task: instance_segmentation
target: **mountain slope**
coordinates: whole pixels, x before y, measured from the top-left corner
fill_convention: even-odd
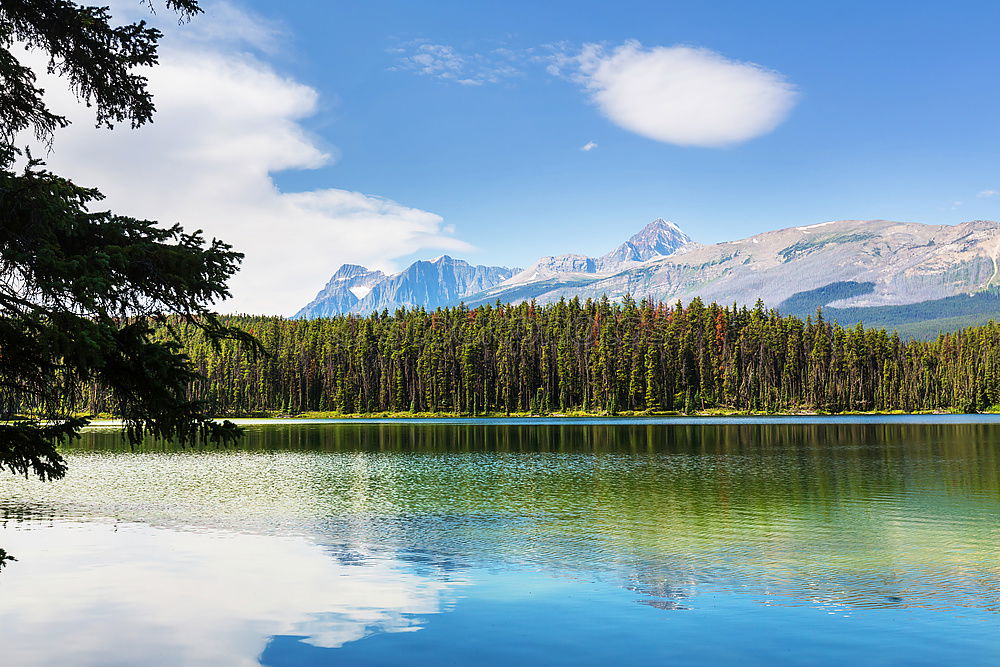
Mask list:
[[[597,260],[597,265],[603,270],[620,270],[632,264],[644,262],[659,257],[669,256],[692,242],[691,238],[674,223],[657,218],[617,248]]]
[[[386,279],[386,275],[380,271],[370,271],[364,267],[352,264],[343,264],[333,275],[326,285],[310,303],[296,313],[295,318],[308,318],[327,317],[354,311],[361,299],[368,295],[374,286]]]
[[[526,269],[504,283],[507,287],[557,279],[558,283],[584,281],[613,274],[631,266],[656,258],[667,256],[692,243],[691,238],[673,223],[658,217],[617,248],[598,258],[592,258],[577,254],[569,254],[542,257]],[[504,290],[502,285],[495,290]]]
[[[491,266],[473,266],[467,262],[444,255],[433,261],[417,261],[401,272],[387,276],[379,271],[371,271],[356,265],[343,265],[311,302],[295,314],[294,318],[316,318],[351,313],[366,314],[387,309],[391,311],[401,307],[422,307],[431,309],[458,302],[464,297],[490,288],[514,275],[519,269]]]
[[[666,301],[687,300],[698,296],[707,301],[752,304],[759,298],[769,305],[779,307],[797,294],[839,283],[872,284],[862,291],[838,296],[823,304],[841,308],[898,305],[933,300],[981,290],[997,282],[997,257],[1000,252],[1000,223],[976,221],[953,226],[895,222],[846,220],[766,232],[741,240],[709,245],[686,244],[671,255],[632,265],[611,275],[569,273],[546,275],[552,289],[536,290],[532,298],[544,303],[564,298],[598,298],[606,294],[614,300],[626,294]],[[507,301],[511,281],[468,299],[469,304],[496,300]],[[559,278],[574,278],[570,283]]]

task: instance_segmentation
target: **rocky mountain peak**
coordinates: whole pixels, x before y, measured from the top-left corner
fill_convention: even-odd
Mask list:
[[[627,241],[637,248],[647,248],[656,250],[658,254],[666,255],[671,253],[684,244],[691,242],[691,238],[674,223],[661,218],[657,218],[648,224]]]
[[[389,275],[354,264],[343,264],[333,275],[326,285],[309,304],[296,313],[295,318],[325,317],[349,313],[364,314],[403,307],[423,307],[431,309],[456,303],[466,296],[492,288],[519,272],[518,268],[473,265],[463,260],[444,255],[431,260],[418,260],[399,273]]]
[[[354,279],[363,276],[369,276],[374,275],[385,276],[379,271],[372,271],[360,265],[352,264],[343,264],[331,277],[330,282],[334,282]]]
[[[599,259],[598,264],[602,270],[617,270],[632,262],[643,262],[655,257],[670,255],[693,240],[675,224],[659,217],[649,223],[627,241],[617,248]]]

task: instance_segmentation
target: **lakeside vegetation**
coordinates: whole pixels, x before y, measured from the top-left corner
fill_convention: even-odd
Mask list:
[[[215,414],[231,416],[429,416],[696,414],[787,414],[987,411],[1000,403],[1000,326],[990,324],[940,336],[934,341],[905,340],[883,329],[846,328],[826,320],[821,313],[802,319],[764,308],[708,305],[696,299],[684,307],[627,299],[622,303],[572,300],[542,306],[531,303],[394,312],[311,320],[242,316],[225,317],[223,324],[244,329],[259,340],[271,354],[255,355],[239,341],[212,342],[195,326],[177,319],[157,331],[165,339],[175,334],[203,379],[190,382],[189,397],[211,403]],[[113,412],[97,389],[86,392],[82,409],[92,414]]]
[[[300,413],[280,413],[275,411],[255,413],[219,413],[216,418],[222,420],[252,420],[255,424],[276,423],[299,420],[364,420],[403,419],[407,420],[476,419],[501,419],[557,418],[602,420],[611,417],[619,418],[726,417],[792,417],[853,416],[918,416],[923,415],[968,414],[958,409],[941,410],[841,411],[837,412],[804,410],[770,411],[748,411],[717,409],[706,409],[687,413],[676,411],[621,411],[613,413],[599,411],[535,412],[483,412],[479,413],[386,411],[366,413],[345,413],[333,411],[308,411]],[[92,426],[104,426],[120,423],[112,413],[88,414]],[[975,413],[1000,414],[1000,409],[993,408]]]

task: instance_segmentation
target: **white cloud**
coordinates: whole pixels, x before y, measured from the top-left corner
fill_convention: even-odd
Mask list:
[[[582,151],[588,152],[598,147],[597,143],[593,141],[590,141],[579,148]]]
[[[390,49],[390,53],[397,55],[398,59],[392,70],[409,71],[464,85],[477,86],[489,83],[497,83],[518,75],[522,72],[514,65],[525,58],[526,52],[515,51],[501,47],[485,53],[460,53],[453,46],[426,42],[418,40]]]
[[[578,48],[564,42],[523,49],[497,48],[483,52],[461,52],[452,46],[419,40],[388,50],[399,58],[391,69],[411,72],[465,85],[495,83],[524,74],[526,70],[543,66],[549,74],[568,78],[584,86],[601,112],[620,127],[659,141],[681,145],[716,147],[733,145],[770,132],[785,119],[798,98],[797,89],[779,73],[756,64],[732,60],[708,49],[683,46],[645,48],[633,39],[613,49],[593,42]]]
[[[978,194],[977,192],[977,197],[984,198],[988,198],[1000,195],[1000,191],[992,189],[981,190]]]
[[[317,91],[279,73],[265,61],[247,52],[248,47],[266,51],[276,45],[276,30],[251,15],[226,4],[213,6],[190,24],[178,26],[172,17],[160,16],[166,35],[159,66],[148,72],[158,111],[153,123],[133,132],[123,127],[111,132],[95,130],[91,113],[77,104],[59,83],[43,78],[53,106],[69,115],[75,124],[57,134],[53,153],[46,158],[51,169],[81,184],[99,187],[109,198],[103,205],[121,213],[204,229],[207,235],[220,237],[246,254],[242,270],[231,282],[234,298],[220,305],[220,311],[290,314],[309,301],[341,263],[350,262],[391,270],[395,259],[421,249],[468,250],[469,245],[450,236],[440,216],[375,196],[333,188],[304,192],[282,192],[272,180],[273,173],[291,169],[313,169],[329,163],[332,158],[299,123],[317,111]],[[212,39],[227,26],[236,26],[240,42]]]
[[[736,144],[769,132],[785,119],[797,98],[795,87],[780,74],[756,64],[731,60],[710,50],[683,46],[645,48],[635,40],[610,50],[598,44],[587,44],[576,54],[557,53],[549,67],[550,73],[568,75],[584,86],[602,113],[619,126],[652,139],[678,145],[716,147]]]
[[[465,59],[456,52],[452,46],[433,44],[422,44],[416,47],[415,52],[401,58],[401,66],[425,75],[436,76],[443,78],[457,78],[465,65]]]

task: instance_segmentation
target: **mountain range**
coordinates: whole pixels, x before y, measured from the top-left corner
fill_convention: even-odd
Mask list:
[[[388,275],[353,265],[342,265],[315,299],[295,315],[306,318],[352,313],[363,314],[406,306],[432,308],[462,303],[473,306],[499,301],[514,303],[532,299],[544,303],[572,297],[621,299],[624,295],[669,302],[700,297],[705,301],[752,305],[759,299],[783,312],[805,316],[821,306],[828,317],[846,323],[856,322],[897,328],[912,335],[929,335],[1000,315],[1000,249],[1000,223],[980,220],[953,225],[932,225],[882,220],[842,220],[788,228],[715,244],[698,244],[673,223],[657,218],[615,249],[597,258],[573,254],[542,257],[526,269],[475,265],[445,256],[433,261],[418,261],[399,273]]]
[[[521,269],[492,266],[474,266],[464,261],[444,255],[432,261],[417,261],[399,273],[389,275],[354,264],[345,264],[340,267],[314,299],[296,314],[294,318],[307,318],[326,317],[351,313],[367,314],[385,309],[392,311],[401,307],[418,307],[430,308],[459,303],[465,299],[497,285],[517,274]]]

